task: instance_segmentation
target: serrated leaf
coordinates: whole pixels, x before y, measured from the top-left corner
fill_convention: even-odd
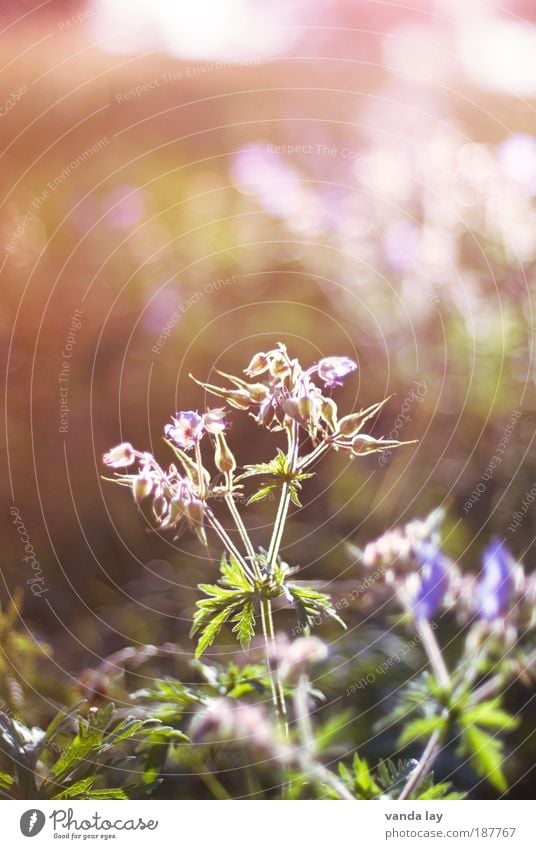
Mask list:
[[[218,635],[223,625],[229,618],[236,608],[238,603],[234,603],[229,605],[212,617],[201,633],[195,652],[195,658],[197,659],[211,646]]]
[[[247,506],[260,501],[267,497],[269,494],[278,488],[278,484],[271,484],[261,488],[255,493],[248,498],[247,502]]]
[[[103,735],[101,731],[97,730],[83,736],[77,735],[52,768],[52,773],[59,779],[63,778],[81,764],[87,761],[90,754],[97,751],[102,741]]]
[[[286,586],[292,598],[300,627],[304,628],[312,626],[316,617],[324,615],[336,621],[346,630],[346,625],[336,612],[332,604],[329,596],[311,588],[297,585],[293,583],[287,583]]]
[[[496,699],[486,701],[464,710],[462,721],[463,725],[470,725],[475,724],[492,729],[503,730],[513,730],[518,726],[519,722],[518,718],[513,717],[500,707],[500,699]]]
[[[220,565],[220,570],[222,575],[220,582],[223,586],[228,587],[234,590],[241,590],[245,592],[251,592],[252,587],[250,582],[244,573],[238,561],[231,554],[229,558],[224,553]]]
[[[123,788],[110,788],[106,789],[89,791],[88,795],[88,799],[93,800],[113,800],[111,799],[127,800],[129,797]]]
[[[241,646],[244,650],[248,649],[252,638],[255,634],[255,618],[254,605],[253,601],[247,601],[244,606],[232,619],[236,623],[232,631],[236,634]]]
[[[499,792],[505,792],[507,788],[507,783],[502,770],[502,746],[500,741],[476,726],[472,725],[464,728],[460,753],[469,755],[476,772],[481,776],[487,778]]]
[[[53,797],[56,800],[83,798],[87,798],[87,795],[95,783],[98,779],[98,776],[94,775],[75,782],[68,787],[65,788]]]

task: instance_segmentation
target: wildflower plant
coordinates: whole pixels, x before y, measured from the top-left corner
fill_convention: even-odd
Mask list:
[[[266,645],[273,700],[281,717],[286,715],[285,693],[279,676],[270,667],[270,649],[275,643],[272,609],[274,598],[283,597],[294,607],[300,628],[307,630],[318,614],[330,617],[344,627],[328,595],[291,579],[296,570],[281,559],[281,547],[291,504],[301,508],[300,492],[304,483],[314,475],[313,466],[327,451],[340,451],[354,458],[400,446],[401,441],[376,438],[362,431],[386,403],[386,399],[359,411],[341,416],[332,393],[358,365],[349,357],[326,357],[305,369],[280,343],[272,350],[256,353],[244,370],[244,377],[220,372],[226,386],[193,380],[226,405],[201,412],[180,410],[164,428],[164,438],[176,459],[165,471],[152,454],[134,449],[128,442],[117,446],[104,456],[104,463],[116,470],[126,466],[130,470],[118,472],[113,480],[130,489],[137,504],[150,498],[156,527],[178,533],[184,524],[195,532],[203,545],[207,545],[207,532],[213,533],[223,546],[218,583],[198,586],[204,597],[198,601],[191,633],[198,636],[196,658],[212,645],[224,624],[230,622],[241,647],[247,650],[260,622]],[[283,442],[271,460],[241,466],[226,436],[229,409],[250,415],[258,426],[281,436]],[[237,503],[248,487],[248,506],[271,496],[277,496],[278,504],[267,548],[255,548]],[[240,546],[235,543],[213,510],[213,501],[223,501],[240,539]]]
[[[444,746],[453,744],[462,763],[469,763],[476,774],[486,779],[502,794],[508,789],[503,769],[504,749],[502,734],[517,729],[519,718],[510,714],[504,706],[504,691],[513,680],[531,681],[536,667],[536,651],[534,647],[536,576],[527,574],[522,564],[516,561],[502,540],[494,539],[484,548],[480,573],[465,572],[445,555],[441,548],[439,528],[443,515],[438,509],[425,522],[415,521],[403,528],[393,530],[366,546],[364,551],[352,550],[366,571],[380,567],[384,583],[403,612],[402,623],[416,630],[429,667],[400,690],[397,704],[386,718],[377,722],[377,731],[400,722],[402,728],[398,742],[401,747],[423,741],[426,747],[397,798],[411,798],[428,780],[433,766]],[[437,617],[453,616],[462,638],[449,647],[450,661],[437,638]]]
[[[136,505],[149,504],[155,526],[178,537],[186,527],[206,546],[213,535],[222,547],[217,583],[201,583],[190,635],[198,637],[192,666],[202,680],[195,687],[170,678],[128,695],[142,716],[173,723],[170,734],[193,712],[190,735],[195,746],[179,746],[182,769],[186,763],[218,798],[227,798],[225,789],[199,759],[207,746],[207,762],[215,762],[211,741],[235,744],[241,740],[280,770],[287,798],[386,799],[460,799],[448,782],[435,783],[433,769],[444,747],[454,746],[461,764],[467,763],[501,793],[507,789],[502,735],[517,728],[518,720],[505,709],[502,696],[506,684],[518,678],[528,680],[536,663],[532,637],[536,622],[536,579],[526,573],[500,540],[492,540],[484,550],[480,574],[465,571],[444,552],[441,540],[442,511],[390,531],[361,549],[349,547],[364,579],[372,572],[368,595],[389,596],[399,610],[398,624],[416,634],[427,661],[424,670],[398,689],[388,714],[377,723],[377,731],[400,724],[399,750],[423,746],[420,758],[389,759],[372,768],[359,754],[333,771],[323,763],[324,748],[349,722],[344,712],[329,718],[324,728],[313,722],[312,709],[323,697],[309,679],[310,666],[326,661],[327,647],[310,629],[328,618],[345,627],[329,595],[296,579],[296,569],[281,557],[285,531],[294,507],[301,508],[301,493],[323,456],[332,450],[356,458],[408,443],[374,437],[367,430],[388,399],[341,416],[333,393],[358,365],[348,357],[326,357],[305,369],[280,343],[274,349],[255,354],[241,376],[221,372],[218,383],[195,381],[220,404],[202,411],[178,411],[164,428],[164,439],[175,459],[166,469],[152,455],[123,442],[104,455],[104,463],[116,472],[113,481],[130,489]],[[242,465],[228,432],[233,415],[245,414],[281,440],[272,459]],[[246,664],[209,665],[200,658],[228,625],[245,652],[260,629],[264,639],[264,658],[248,657]],[[263,546],[254,544],[241,505],[276,500],[275,517]],[[298,621],[291,638],[274,632],[273,603],[277,600],[292,606]],[[445,646],[440,643],[437,620],[446,616],[454,621],[459,634]],[[274,709],[269,713],[258,698],[269,691]],[[233,524],[233,536],[220,518],[222,506]]]

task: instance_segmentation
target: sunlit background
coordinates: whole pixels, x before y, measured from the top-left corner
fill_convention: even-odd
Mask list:
[[[377,455],[351,463],[334,455],[312,482],[286,542],[285,555],[306,577],[341,582],[356,579],[345,539],[362,545],[386,529],[442,505],[447,509],[445,547],[471,567],[492,532],[506,538],[514,553],[534,565],[535,511],[529,510],[515,533],[506,530],[536,479],[533,339],[536,242],[536,6],[529,0],[495,3],[484,0],[415,0],[400,5],[377,0],[97,0],[93,2],[3,2],[0,92],[1,200],[0,234],[1,308],[0,340],[6,365],[2,557],[2,602],[24,588],[23,621],[31,636],[47,642],[55,660],[39,660],[33,674],[35,722],[48,715],[50,700],[73,692],[83,670],[125,645],[177,643],[186,663],[192,649],[188,632],[198,580],[216,575],[216,565],[187,534],[177,542],[150,531],[124,492],[103,482],[102,452],[124,439],[167,460],[161,428],[175,410],[201,407],[205,399],[187,373],[205,378],[215,367],[238,372],[254,353],[280,340],[305,361],[336,353],[358,358],[359,370],[339,392],[340,404],[366,406],[392,393],[374,432],[419,442],[379,462]],[[231,444],[241,447],[243,462],[271,457],[272,443],[246,417],[232,416]],[[28,590],[29,570],[9,515],[11,504],[20,509],[42,569],[47,592],[38,598]],[[527,795],[536,737],[531,735],[511,763],[515,795]],[[335,650],[350,658],[367,642],[367,631],[355,627],[364,612],[356,609],[350,634]],[[270,504],[248,511],[258,545],[266,542]],[[369,739],[371,716],[356,726],[355,745]],[[510,432],[501,462],[486,472],[507,428]],[[393,740],[379,738],[372,745],[374,756],[384,756]],[[9,668],[0,662],[5,687],[12,687]],[[337,672],[355,677],[355,663]],[[277,611],[281,627],[288,627],[287,613]]]

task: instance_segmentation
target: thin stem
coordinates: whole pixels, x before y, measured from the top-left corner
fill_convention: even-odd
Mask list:
[[[308,688],[308,680],[306,675],[301,675],[297,686],[293,694],[293,702],[295,715],[304,749],[297,752],[296,757],[303,772],[316,776],[318,780],[332,788],[339,797],[346,800],[355,801],[355,797],[349,791],[341,780],[326,767],[315,760],[316,752],[316,745],[307,702]]]
[[[293,695],[294,710],[301,738],[306,751],[314,758],[316,749],[315,740],[309,711],[307,702],[308,688],[308,680],[306,676],[302,674]]]
[[[222,542],[228,551],[237,561],[240,565],[249,582],[255,582],[255,575],[251,571],[249,566],[223,527],[209,508],[206,508],[205,515],[207,520]]]
[[[291,491],[289,482],[285,482],[282,487],[281,495],[272,535],[268,551],[267,560],[268,568],[274,568],[279,552],[287,516],[290,503],[290,497]],[[289,465],[289,470],[291,474],[296,470],[298,445],[297,424],[293,423],[288,433],[288,448],[287,457]]]
[[[257,577],[261,577],[254,548],[246,528],[239,511],[233,498],[232,493],[225,494],[225,501],[237,528],[253,568],[257,573]]]
[[[449,673],[445,664],[441,650],[428,620],[420,618],[416,621],[416,626],[424,649],[426,653],[432,668],[441,686],[448,690],[451,684]]]
[[[277,713],[279,712],[278,695],[275,677],[270,656],[271,644],[268,628],[265,603],[266,599],[261,599],[260,607],[262,628],[265,644],[265,648],[266,664],[271,686],[272,696],[272,700]]]
[[[411,774],[398,799],[402,800],[406,799],[419,788],[430,771],[435,760],[440,751],[441,735],[440,731],[436,730],[431,736],[417,766]]]
[[[199,481],[199,491],[201,500],[205,500],[206,495],[205,486],[204,473],[203,475],[204,470],[202,462],[200,443],[198,439],[195,444],[195,453],[197,465]]]
[[[270,661],[270,650],[276,646],[275,635],[273,624],[271,602],[270,598],[263,598],[261,601],[261,615],[263,622],[263,630],[265,637],[267,665],[272,686],[272,693],[277,712],[284,729],[287,737],[289,732],[288,726],[286,699],[282,682],[278,668],[274,670]]]
[[[311,463],[318,459],[321,455],[331,447],[332,447],[332,443],[327,441],[322,441],[310,454],[305,456],[298,462],[297,467],[298,470],[301,471],[311,465]]]
[[[308,769],[314,773],[323,783],[331,787],[340,798],[349,801],[355,801],[355,797],[350,792],[339,778],[326,767],[321,764],[316,763],[313,765],[309,765]]]

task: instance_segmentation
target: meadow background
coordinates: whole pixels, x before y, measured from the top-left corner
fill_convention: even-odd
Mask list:
[[[21,634],[13,644],[6,628],[0,632],[0,699],[28,723],[44,723],[59,704],[75,700],[90,670],[124,646],[167,646],[159,657],[128,671],[137,689],[157,671],[189,676],[192,647],[188,634],[199,581],[215,578],[218,550],[205,554],[188,534],[177,540],[150,531],[123,490],[103,483],[102,453],[124,439],[166,460],[161,429],[175,409],[200,409],[205,399],[187,373],[214,379],[214,368],[238,373],[254,353],[282,341],[304,361],[338,353],[357,358],[359,369],[338,392],[341,405],[364,407],[392,393],[374,433],[418,442],[381,460],[330,456],[307,490],[286,542],[285,556],[307,578],[321,578],[335,598],[344,596],[360,577],[346,542],[362,546],[391,527],[445,506],[445,550],[477,570],[481,549],[495,533],[531,568],[534,557],[536,474],[533,340],[536,168],[536,11],[530,2],[411,2],[403,5],[355,0],[219,3],[83,2],[2,3],[0,102],[0,342],[4,364],[1,607],[23,590]],[[370,731],[379,710],[389,712],[389,696],[419,662],[414,656],[360,694],[344,695],[379,660],[369,644],[380,634],[396,652],[390,619],[365,598],[344,613],[350,628],[343,637],[325,625],[334,663],[322,682],[330,699],[355,715],[350,742],[373,759],[389,754],[394,740]],[[536,749],[531,690],[515,686],[509,693],[510,706],[526,713],[507,767],[514,797],[530,798]],[[237,416],[228,441],[241,448],[243,463],[272,455],[270,437]],[[273,504],[248,511],[258,545],[266,541]],[[23,520],[41,571],[30,568],[13,522],[12,506]],[[237,651],[230,641],[211,653],[224,658]],[[276,626],[292,627],[289,613],[277,610]]]

